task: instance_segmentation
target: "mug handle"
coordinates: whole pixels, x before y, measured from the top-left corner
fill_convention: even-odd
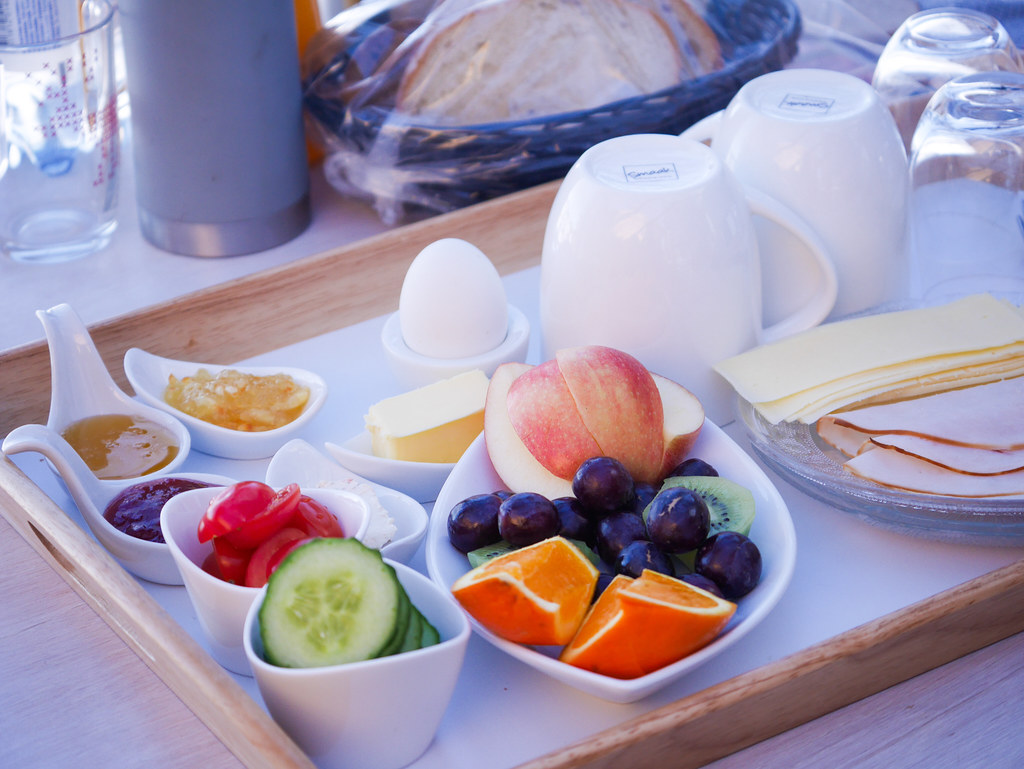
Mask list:
[[[757,189],[745,187],[747,201],[752,213],[775,223],[788,230],[803,242],[813,256],[819,270],[821,287],[806,304],[785,318],[763,330],[763,342],[772,342],[795,333],[809,329],[821,323],[833,309],[837,298],[838,281],[834,263],[821,239],[809,225],[790,209],[776,199]]]
[[[706,144],[710,144],[718,130],[718,128],[725,110],[720,110],[701,119],[683,131],[679,136]]]

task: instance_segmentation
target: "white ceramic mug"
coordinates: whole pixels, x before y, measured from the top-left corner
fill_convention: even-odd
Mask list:
[[[895,120],[870,85],[851,75],[830,70],[792,69],[765,74],[743,85],[725,109],[693,125],[682,136],[707,142],[745,185],[763,191],[793,210],[821,237],[835,264],[840,286],[832,319],[906,297],[908,280],[905,239],[908,186],[908,159]],[[758,223],[766,275],[774,274],[776,264],[806,259],[788,235],[766,223]],[[766,287],[766,319],[785,313],[811,289],[799,284],[787,292],[780,288]]]
[[[591,344],[609,345],[635,356],[649,369],[678,382],[698,395],[713,422],[732,420],[732,389],[711,369],[716,362],[765,341],[814,326],[828,315],[836,296],[836,277],[828,254],[813,231],[784,207],[757,191],[745,190],[713,151],[698,142],[672,135],[640,134],[609,139],[587,150],[570,169],[557,194],[547,223],[541,264],[540,311],[545,358],[562,348]],[[786,229],[803,243],[815,262],[818,288],[806,304],[767,330],[762,323],[761,272],[752,212]]]

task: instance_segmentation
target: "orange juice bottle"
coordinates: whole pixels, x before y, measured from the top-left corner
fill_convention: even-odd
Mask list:
[[[294,0],[297,34],[299,59],[303,56],[310,39],[323,27],[317,0]],[[310,140],[307,133],[306,145],[308,160],[311,165],[316,163],[323,159],[324,153],[316,144]]]

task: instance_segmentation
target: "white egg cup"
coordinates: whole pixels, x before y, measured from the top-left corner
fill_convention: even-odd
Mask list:
[[[508,328],[504,341],[492,350],[473,356],[447,359],[422,355],[409,348],[403,339],[399,314],[394,312],[386,321],[381,334],[382,343],[393,373],[404,387],[415,389],[475,369],[481,369],[489,378],[500,364],[507,362],[524,362],[527,354],[530,335],[530,324],[525,315],[517,308],[508,304]]]

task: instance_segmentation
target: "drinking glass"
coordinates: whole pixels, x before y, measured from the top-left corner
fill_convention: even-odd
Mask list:
[[[1024,73],[994,72],[963,76],[941,86],[928,104],[911,141],[909,231],[912,288],[917,296],[927,299],[985,291],[1002,294],[1024,293]]]
[[[916,13],[907,18],[891,37],[879,57],[872,78],[872,84],[894,116],[908,152],[916,125],[929,99],[941,85],[952,79],[977,72],[994,71],[1024,72],[1021,55],[1004,26],[993,16],[972,9],[958,8],[937,8]]]
[[[0,100],[3,159],[0,163],[0,249],[15,260],[26,262],[55,262],[86,256],[107,244],[116,224],[119,136],[116,97],[113,36],[114,6],[106,0],[87,0],[82,5],[79,29],[55,38],[44,35],[34,41],[0,45]]]

